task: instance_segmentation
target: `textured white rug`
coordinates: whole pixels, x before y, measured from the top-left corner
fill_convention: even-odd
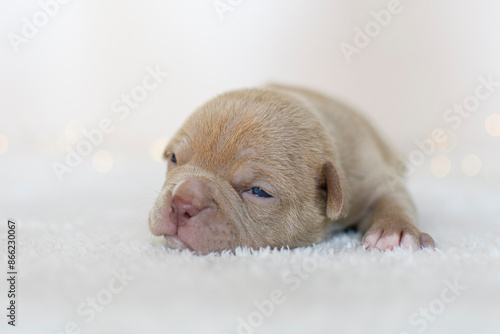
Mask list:
[[[29,175],[19,187],[15,177],[6,181],[6,192],[1,194],[2,208],[1,242],[2,268],[6,268],[6,219],[10,216],[18,220],[18,261],[19,267],[17,327],[6,326],[7,318],[2,315],[1,332],[24,333],[297,333],[500,333],[500,228],[498,188],[482,186],[477,182],[452,179],[439,180],[425,176],[416,176],[410,180],[410,187],[419,208],[422,228],[435,238],[440,249],[419,251],[366,252],[360,245],[361,235],[352,232],[335,235],[330,241],[316,246],[290,250],[239,250],[236,255],[227,254],[200,256],[166,249],[148,234],[146,223],[147,212],[156,194],[145,186],[158,190],[161,184],[163,165],[143,178],[137,176],[137,165],[105,177],[92,177],[84,186],[80,180],[86,169],[78,170],[61,186],[42,186],[30,187]],[[6,280],[0,285],[3,314],[6,306]]]

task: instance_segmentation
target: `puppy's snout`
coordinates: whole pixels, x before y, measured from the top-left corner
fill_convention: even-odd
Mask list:
[[[172,219],[178,226],[183,224],[190,219],[198,214],[202,210],[192,203],[185,200],[177,195],[172,198],[171,211]]]
[[[201,179],[195,177],[187,180],[177,186],[174,190],[171,202],[171,217],[173,222],[178,226],[182,226],[198,215],[202,211],[210,207],[214,207],[215,203],[210,195],[210,193],[206,183]]]

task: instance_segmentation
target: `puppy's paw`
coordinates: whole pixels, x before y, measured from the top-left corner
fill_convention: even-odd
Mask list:
[[[415,250],[427,247],[435,248],[435,242],[429,234],[420,232],[418,229],[411,225],[407,224],[396,225],[374,224],[366,233],[363,239],[363,243],[366,249],[392,250],[397,247],[408,248]]]

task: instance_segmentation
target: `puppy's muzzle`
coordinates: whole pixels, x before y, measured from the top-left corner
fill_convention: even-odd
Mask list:
[[[174,174],[165,185],[151,212],[149,222],[152,233],[158,236],[164,236],[167,244],[171,247],[182,249],[189,249],[204,254],[214,251],[226,249],[234,249],[238,244],[251,245],[255,244],[246,226],[240,222],[245,220],[240,213],[241,212],[236,191],[224,184],[224,180],[218,179],[207,173],[192,172],[182,169],[183,173]]]
[[[201,212],[210,208],[215,208],[216,204],[210,195],[205,183],[199,177],[192,177],[174,187],[170,208],[170,215],[171,221],[175,226],[177,231],[179,226],[187,224],[198,216]]]

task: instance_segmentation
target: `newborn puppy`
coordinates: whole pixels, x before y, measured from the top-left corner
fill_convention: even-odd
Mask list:
[[[434,240],[416,227],[415,209],[400,177],[389,177],[399,175],[401,165],[397,156],[375,131],[365,118],[328,97],[303,89],[274,85],[259,89],[244,89],[223,94],[206,103],[192,114],[166,147],[164,155],[168,162],[166,181],[150,213],[149,225],[153,234],[165,237],[168,247],[192,250],[201,254],[224,250],[233,250],[238,246],[261,247],[298,247],[320,242],[331,236],[332,231],[355,225],[363,233],[365,248],[385,250],[400,246],[413,248],[434,247]]]

